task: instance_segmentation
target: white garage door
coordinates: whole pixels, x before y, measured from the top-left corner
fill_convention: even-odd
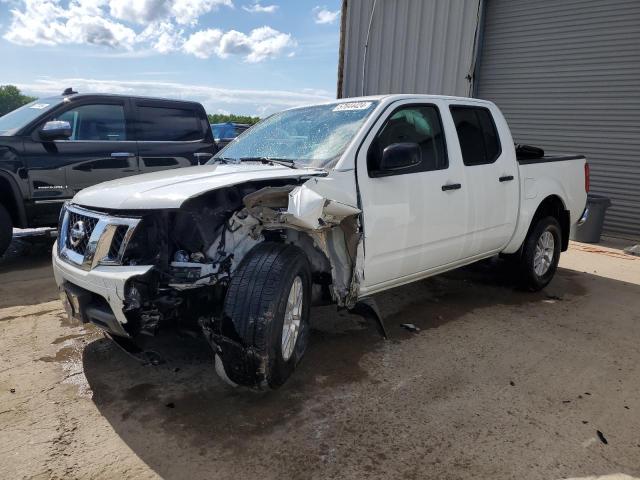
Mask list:
[[[550,152],[559,151],[585,154],[591,166],[592,178],[592,192],[609,196],[613,203],[606,220],[605,232],[640,238],[640,0],[622,0],[486,0],[485,21],[475,96],[492,100],[502,109],[511,126],[516,142],[541,146]]]

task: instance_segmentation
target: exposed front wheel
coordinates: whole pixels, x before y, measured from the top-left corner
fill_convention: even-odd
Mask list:
[[[545,287],[551,280],[556,272],[560,256],[562,241],[560,225],[554,217],[546,217],[539,220],[530,232],[523,245],[522,254],[520,258],[520,269],[524,286],[531,290],[537,291]]]
[[[13,228],[12,221],[11,217],[3,205],[0,205],[0,257],[2,257],[12,240]]]
[[[234,273],[226,296],[221,330],[226,340],[220,345],[221,352],[216,360],[221,362],[225,379],[236,384],[257,388],[276,388],[285,383],[304,354],[308,341],[311,292],[311,275],[309,263],[305,254],[296,246],[266,242],[257,246],[248,253]]]

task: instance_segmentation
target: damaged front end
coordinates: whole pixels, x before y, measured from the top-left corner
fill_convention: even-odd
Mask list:
[[[223,307],[226,293],[230,280],[248,252],[264,241],[297,245],[305,254],[312,268],[312,304],[334,303],[341,307],[352,308],[356,303],[362,267],[362,237],[360,225],[360,210],[354,206],[329,198],[321,193],[323,178],[308,177],[249,182],[212,191],[188,200],[180,209],[143,214],[139,225],[129,242],[123,265],[154,265],[150,272],[127,280],[124,293],[123,309],[127,322],[124,328],[131,337],[154,336],[164,327],[200,328],[218,355],[252,357],[251,349],[241,342],[232,322],[225,321]]]

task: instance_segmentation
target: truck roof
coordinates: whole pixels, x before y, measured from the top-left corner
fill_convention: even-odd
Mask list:
[[[102,98],[116,98],[141,100],[175,102],[186,104],[190,104],[194,106],[198,106],[202,105],[198,102],[190,100],[175,99],[159,97],[153,97],[134,95],[117,94],[107,93],[72,93],[74,94],[58,95],[38,99],[42,102],[57,103],[65,100],[72,101],[83,99],[89,99],[93,98],[97,99]]]
[[[436,100],[459,101],[477,104],[488,105],[493,105],[491,101],[470,97],[463,97],[442,95],[420,94],[385,94],[383,95],[375,95],[356,97],[348,97],[331,100],[316,103],[315,105],[328,105],[349,102],[359,102],[376,101],[382,103],[390,103],[401,100],[431,101]],[[289,108],[292,109],[301,108],[315,104],[310,104],[308,105],[300,106]]]

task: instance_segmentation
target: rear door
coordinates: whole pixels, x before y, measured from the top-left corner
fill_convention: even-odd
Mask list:
[[[45,202],[57,199],[60,191],[63,197],[68,198],[81,189],[101,182],[131,175],[138,174],[136,141],[131,140],[132,133],[128,100],[121,98],[111,98],[80,100],[70,103],[69,107],[58,111],[44,119],[42,123],[51,120],[61,120],[68,121],[72,128],[72,136],[67,140],[41,141],[35,131],[25,142],[25,158],[27,163],[32,194],[34,202]]]
[[[465,251],[465,257],[472,257],[500,250],[507,244],[515,229],[519,206],[519,186],[517,160],[508,152],[513,152],[513,148],[502,148],[501,137],[498,131],[509,131],[501,115],[496,114],[487,107],[453,103],[449,108],[455,125],[465,171],[465,183],[469,197],[468,223],[471,235]],[[507,140],[511,142],[510,135],[506,134]]]
[[[203,109],[198,104],[142,99],[135,99],[137,121],[136,126],[136,134],[140,161],[139,165],[142,172],[149,172],[203,164],[211,158],[215,152],[215,145],[209,124]]]

